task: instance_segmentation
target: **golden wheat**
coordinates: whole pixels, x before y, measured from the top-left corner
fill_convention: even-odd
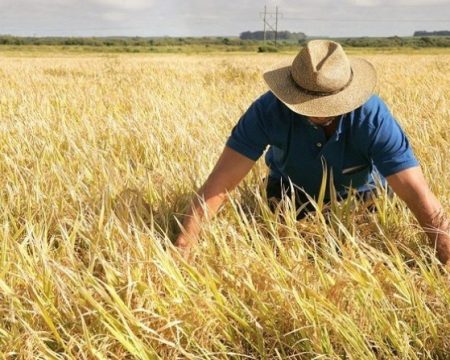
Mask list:
[[[318,214],[298,223],[288,201],[278,214],[272,214],[265,205],[262,179],[267,172],[261,160],[214,220],[206,224],[192,264],[181,263],[166,251],[177,232],[177,220],[186,209],[192,193],[203,183],[214,164],[234,123],[255,98],[266,90],[260,72],[288,55],[84,56],[0,56],[0,357],[10,359],[83,359],[134,358],[145,359],[302,358],[401,359],[448,358],[450,354],[450,275],[440,268],[413,217],[399,200],[381,196],[377,201],[378,213],[367,212],[351,198],[336,207],[331,221]],[[449,212],[450,206],[450,55],[390,55],[365,55],[378,69],[379,79],[377,90],[404,128],[434,192]]]

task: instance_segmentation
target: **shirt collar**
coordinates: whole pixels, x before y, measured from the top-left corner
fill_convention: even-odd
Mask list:
[[[340,136],[341,133],[343,132],[344,122],[343,120],[346,115],[347,114],[343,114],[339,116],[337,122],[338,120],[338,125],[335,132],[336,134],[336,140],[339,140]],[[317,128],[318,126],[309,120],[307,116],[301,115],[303,118],[309,125],[314,127]]]

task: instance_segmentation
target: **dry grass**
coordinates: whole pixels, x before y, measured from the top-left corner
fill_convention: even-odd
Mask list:
[[[261,161],[214,221],[205,226],[193,265],[179,264],[165,251],[176,232],[176,217],[185,210],[192,192],[201,185],[215,162],[234,123],[251,102],[266,89],[260,75],[262,70],[282,58],[276,55],[208,56],[183,56],[53,57],[0,57],[0,357],[10,359],[209,358],[300,358],[401,359],[448,358],[450,354],[450,278],[430,253],[413,217],[397,199],[379,198],[377,214],[367,213],[351,199],[336,208],[333,220],[317,215],[297,224],[288,206],[278,215],[271,214],[264,202],[262,179],[266,171]],[[379,71],[378,91],[406,130],[432,188],[449,211],[450,105],[450,55],[367,55]]]

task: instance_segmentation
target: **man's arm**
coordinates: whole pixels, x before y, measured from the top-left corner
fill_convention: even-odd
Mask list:
[[[214,216],[225,199],[227,192],[235,188],[250,170],[256,162],[226,146],[213,170],[204,184],[198,191],[198,196],[194,197],[190,210],[186,215],[182,225],[181,233],[175,241],[175,245],[180,251],[185,258],[188,258],[191,247],[197,243],[202,222]]]
[[[404,200],[409,208],[413,213],[429,238],[432,246],[436,249],[438,259],[450,268],[450,228],[449,221],[440,203],[429,188],[420,167],[412,167],[387,177],[387,181],[397,195]]]

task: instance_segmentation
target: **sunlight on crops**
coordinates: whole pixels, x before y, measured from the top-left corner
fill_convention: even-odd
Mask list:
[[[352,198],[334,207],[331,220],[318,213],[298,223],[288,201],[278,214],[271,214],[264,200],[265,165],[261,160],[214,220],[204,226],[201,244],[195,249],[194,260],[188,265],[167,251],[193,193],[206,179],[223,147],[231,128],[252,101],[267,90],[261,76],[262,71],[288,55],[249,55],[161,55],[28,57],[14,56],[0,58],[0,357],[10,359],[62,358],[81,359],[145,359],[302,358],[401,359],[448,358],[450,354],[450,275],[439,266],[414,218],[399,199],[382,196],[377,200],[378,213],[370,213]],[[377,90],[405,130],[434,192],[450,212],[450,55],[365,55],[376,66],[379,76]]]

